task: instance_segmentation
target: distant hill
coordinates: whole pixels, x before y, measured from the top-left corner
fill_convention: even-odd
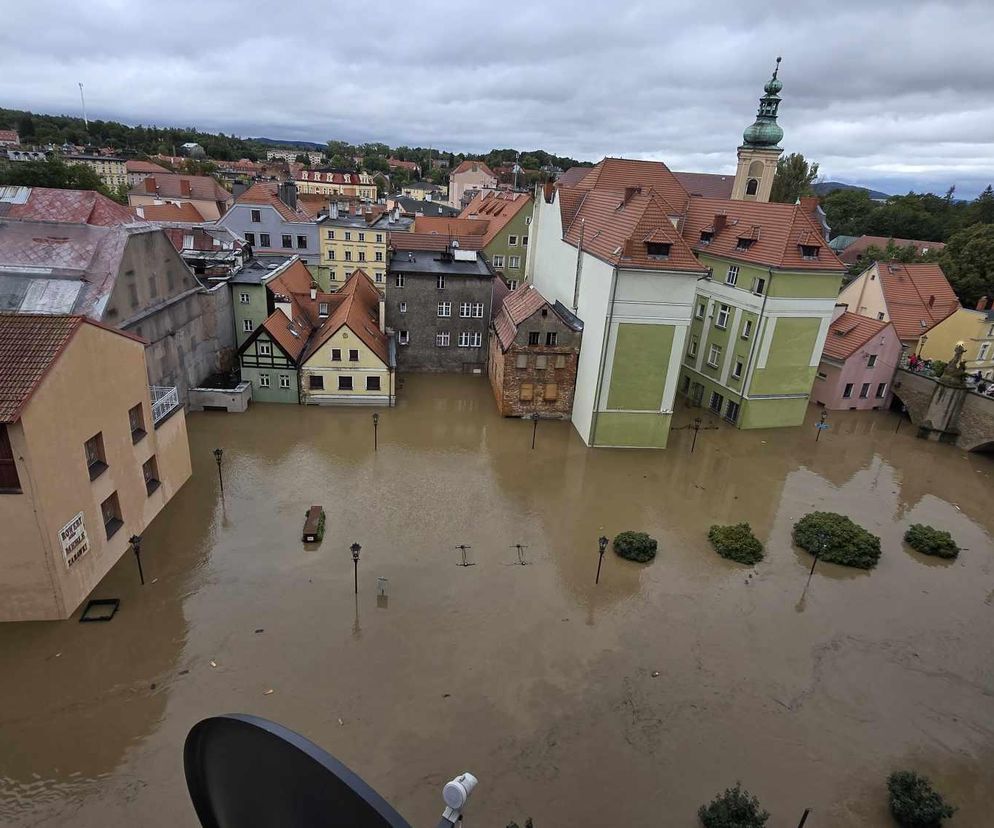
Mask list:
[[[887,194],[880,191],[841,182],[828,181],[815,183],[813,189],[817,195],[822,196],[839,189],[850,190],[865,190],[869,195],[871,199],[885,199],[890,198],[890,194]]]
[[[295,148],[305,148],[311,150],[322,150],[327,148],[328,144],[308,141],[298,141],[261,137],[246,139],[267,146]]]

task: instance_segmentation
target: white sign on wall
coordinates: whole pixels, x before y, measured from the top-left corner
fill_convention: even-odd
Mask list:
[[[75,517],[60,530],[60,538],[67,568],[71,568],[75,562],[88,551],[89,545],[84,523],[83,512],[79,512]]]

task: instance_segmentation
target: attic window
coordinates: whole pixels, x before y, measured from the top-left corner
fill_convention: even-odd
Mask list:
[[[808,260],[814,260],[818,258],[819,252],[819,246],[806,244],[799,245],[802,258]]]
[[[671,244],[669,243],[657,242],[646,242],[647,253],[650,258],[668,259],[670,254]]]
[[[711,230],[702,230],[700,234],[700,240],[702,244],[706,245],[710,244],[714,237],[714,232]]]
[[[751,238],[739,238],[736,246],[736,250],[743,251],[750,249],[753,244],[755,243],[755,239]]]
[[[324,317],[328,316],[329,309],[329,305],[325,302],[321,302],[319,305],[319,317]]]

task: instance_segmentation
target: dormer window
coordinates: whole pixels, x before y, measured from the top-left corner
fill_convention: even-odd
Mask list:
[[[803,244],[799,245],[802,258],[808,260],[817,260],[819,253],[819,246]]]
[[[711,230],[702,230],[700,234],[700,240],[701,244],[706,245],[710,244],[714,237],[714,232]]]
[[[749,250],[755,242],[755,239],[751,238],[739,238],[736,246],[736,250],[743,251]]]
[[[669,258],[671,247],[671,243],[655,242],[646,242],[647,253],[650,258],[665,259]]]

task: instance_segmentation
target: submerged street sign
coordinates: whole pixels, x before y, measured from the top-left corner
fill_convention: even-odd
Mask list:
[[[89,546],[82,512],[80,512],[60,530],[60,538],[67,568],[71,568],[76,561],[88,551]]]

